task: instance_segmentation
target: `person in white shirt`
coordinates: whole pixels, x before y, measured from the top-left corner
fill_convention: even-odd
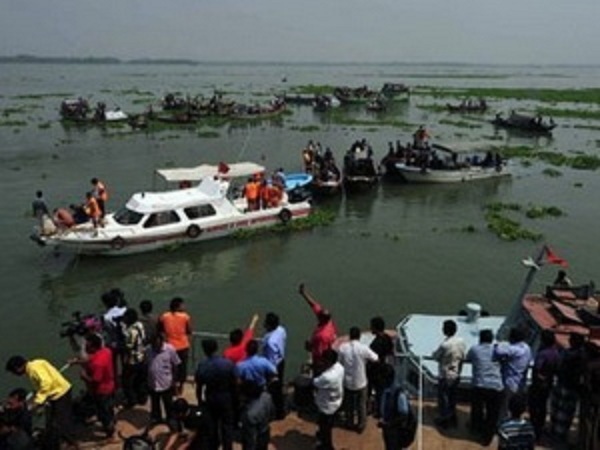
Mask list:
[[[460,375],[463,362],[466,356],[466,344],[462,337],[455,336],[457,329],[457,323],[453,320],[446,320],[443,324],[443,332],[446,337],[433,354],[432,356],[438,363],[439,372],[438,375],[438,405],[439,415],[435,420],[435,424],[443,428],[457,425],[456,408],[456,393],[460,379]]]
[[[318,423],[317,438],[319,442],[316,450],[334,450],[332,443],[332,431],[335,414],[342,404],[344,392],[343,388],[344,372],[344,367],[338,362],[338,355],[333,349],[326,349],[322,355],[325,366],[325,370],[317,377],[312,381],[315,388],[315,401],[318,411]]]
[[[360,342],[361,330],[357,327],[352,327],[349,334],[350,340],[342,344],[339,348],[339,360],[344,368],[344,407],[346,423],[347,427],[362,433],[366,426],[367,404],[367,383],[366,367],[368,361],[374,362],[378,361],[378,355],[366,345]]]

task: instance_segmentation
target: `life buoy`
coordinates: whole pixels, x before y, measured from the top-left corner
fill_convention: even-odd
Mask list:
[[[194,239],[198,237],[201,233],[202,231],[199,226],[192,224],[187,228],[186,233],[186,234],[189,238]]]
[[[292,218],[292,214],[289,209],[283,209],[279,212],[278,216],[282,223],[287,224]]]
[[[118,236],[111,241],[111,247],[116,250],[120,250],[124,248],[126,244],[125,240],[122,237]]]

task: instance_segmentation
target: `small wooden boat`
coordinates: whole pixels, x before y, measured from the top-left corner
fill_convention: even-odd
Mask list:
[[[313,110],[317,112],[324,112],[329,110],[332,108],[338,108],[341,104],[340,100],[334,96],[323,95],[319,95],[315,97],[313,104]]]
[[[463,102],[458,105],[446,104],[448,111],[452,113],[482,113],[487,111],[488,107],[486,102],[483,100],[476,103],[471,103],[471,104]]]
[[[360,150],[358,151],[350,149],[346,154],[344,158],[343,175],[343,184],[346,192],[360,192],[368,190],[377,185],[379,178],[372,158],[366,150]]]
[[[556,125],[551,117],[547,122],[540,116],[532,116],[513,113],[512,112],[508,118],[503,118],[499,113],[491,122],[494,126],[509,129],[519,130],[530,133],[541,134],[550,134]]]
[[[376,91],[371,90],[366,86],[356,88],[352,88],[345,86],[335,88],[334,92],[334,96],[343,104],[364,104],[369,102],[377,97],[379,93]]]
[[[286,109],[286,104],[283,98],[278,97],[267,105],[236,105],[233,109],[231,116],[232,119],[241,120],[258,120],[274,118],[280,116]]]
[[[395,101],[405,101],[409,99],[410,93],[410,88],[406,85],[402,83],[391,83],[389,82],[384,84],[379,93],[387,98],[387,99]]]

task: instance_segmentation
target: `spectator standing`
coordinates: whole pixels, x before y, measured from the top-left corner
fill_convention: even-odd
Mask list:
[[[556,342],[555,334],[550,330],[542,330],[540,341],[540,346],[535,356],[532,372],[531,383],[528,389],[528,402],[530,419],[535,431],[536,439],[540,440],[546,421],[548,400],[552,391],[560,359],[560,352]]]
[[[511,397],[516,394],[524,391],[527,376],[527,370],[532,359],[532,355],[530,347],[525,341],[525,333],[521,328],[513,327],[509,332],[509,342],[498,343],[494,345],[494,360],[499,361],[501,366],[501,371],[504,388],[503,400],[500,412],[500,420],[504,419],[507,415],[508,405]]]
[[[236,364],[246,358],[246,347],[249,341],[251,341],[254,337],[254,331],[259,318],[256,313],[252,318],[247,329],[243,332],[238,328],[230,332],[229,336],[230,344],[223,352],[223,356]]]
[[[270,438],[270,422],[275,413],[275,409],[270,394],[255,383],[246,382],[241,385],[242,393],[246,401],[245,405],[241,413],[241,432],[242,450],[268,450]]]
[[[557,382],[551,394],[551,434],[553,438],[561,442],[565,442],[578,406],[583,386],[583,380],[586,366],[585,341],[585,337],[579,334],[571,333],[569,339],[569,348],[563,352],[558,368],[557,375]]]
[[[532,424],[527,420],[522,417],[526,407],[526,398],[521,394],[515,394],[510,399],[508,407],[510,416],[499,425],[498,432],[499,441],[498,450],[534,450],[535,446],[535,434]]]
[[[385,386],[383,379],[383,373],[386,369],[387,360],[392,356],[394,347],[393,340],[385,331],[385,323],[382,317],[373,317],[370,322],[370,327],[371,333],[375,336],[369,347],[377,354],[378,358],[377,362],[369,361],[367,365],[368,393],[373,395],[373,410],[376,417],[379,415],[381,395]]]
[[[43,359],[35,359],[29,361],[22,356],[13,356],[7,361],[6,370],[18,376],[27,375],[35,389],[33,400],[34,407],[39,407],[48,402],[49,410],[46,420],[46,429],[50,433],[48,449],[56,450],[60,449],[60,441],[63,440],[72,446],[76,445],[72,428],[73,421],[71,412],[72,406],[71,385],[52,364]]]
[[[137,313],[133,308],[128,308],[123,316],[124,349],[123,350],[123,362],[122,385],[127,407],[133,407],[138,404],[144,404],[147,400],[147,367],[145,358],[146,353],[144,327],[138,319]]]
[[[218,448],[220,443],[224,450],[232,450],[234,422],[236,414],[234,409],[236,392],[235,366],[231,361],[217,354],[218,346],[215,339],[204,339],[201,343],[206,359],[199,363],[195,376],[197,401],[199,405],[204,405],[212,421],[210,436],[210,440],[214,449]]]
[[[184,308],[184,303],[183,299],[179,297],[174,297],[170,303],[170,309],[161,315],[159,322],[159,330],[163,332],[165,336],[165,340],[174,347],[180,359],[179,371],[176,379],[177,383],[177,395],[181,394],[187,375],[187,368],[189,356],[190,344],[190,337],[192,333],[192,327],[191,318]]]
[[[382,370],[382,381],[384,388],[382,395],[379,415],[380,419],[377,426],[381,428],[385,446],[385,450],[398,450],[409,447],[414,440],[417,427],[417,422],[411,407],[408,396],[402,387],[395,384],[395,372],[393,366],[387,364]]]
[[[330,349],[337,337],[337,328],[329,311],[323,308],[306,289],[303,283],[299,285],[299,293],[305,300],[315,315],[317,321],[317,325],[310,339],[305,345],[307,350],[311,352],[312,364],[314,375],[319,375],[324,369],[326,363],[323,359],[323,355],[326,350]]]
[[[479,332],[479,344],[473,346],[467,351],[466,360],[472,364],[471,416],[471,430],[481,434],[483,446],[489,445],[494,436],[498,422],[502,399],[503,386],[499,363],[493,360],[493,332],[489,329],[484,329]]]
[[[153,422],[158,423],[162,422],[163,418],[161,410],[161,403],[164,408],[166,420],[169,421],[172,404],[172,400],[175,394],[175,376],[177,372],[177,367],[181,362],[173,346],[165,342],[163,336],[157,333],[153,337],[147,350],[148,378],[148,384],[151,403],[151,408],[150,415]]]
[[[457,422],[456,409],[456,393],[460,379],[460,375],[464,359],[466,355],[466,345],[463,339],[456,335],[457,329],[457,325],[455,321],[451,320],[444,321],[442,330],[445,338],[432,356],[438,363],[438,403],[439,415],[435,420],[436,425],[441,427],[456,426]]]
[[[269,389],[275,408],[275,418],[280,419],[285,418],[285,401],[283,389],[285,381],[285,357],[287,337],[286,329],[280,323],[279,315],[269,311],[265,317],[264,326],[266,332],[263,338],[263,356],[277,368],[277,379],[270,384]]]
[[[142,324],[144,328],[145,336],[145,344],[151,344],[154,340],[158,332],[158,319],[153,312],[153,305],[152,301],[148,300],[142,300],[139,305],[140,313],[140,317],[139,319]]]
[[[313,384],[315,387],[315,401],[318,411],[317,450],[334,450],[332,442],[332,430],[334,423],[334,418],[336,413],[342,405],[344,391],[343,387],[344,373],[344,368],[338,361],[338,354],[332,349],[326,349],[323,353],[323,370],[320,375],[313,379]]]
[[[346,426],[362,434],[366,426],[367,404],[367,381],[366,366],[368,362],[378,362],[378,355],[365,344],[360,342],[361,333],[359,327],[352,327],[349,332],[349,341],[341,344],[338,350],[339,361],[344,369],[344,399]]]
[[[85,337],[85,352],[88,358],[74,360],[82,365],[81,377],[87,385],[88,392],[93,400],[96,411],[96,415],[102,426],[108,438],[112,438],[115,430],[114,398],[116,386],[112,352],[109,348],[104,346],[101,337],[96,334],[91,334]]]
[[[236,365],[236,372],[237,376],[241,382],[253,382],[262,388],[266,388],[267,384],[277,378],[277,370],[274,364],[273,364],[263,356],[257,354],[259,346],[257,340],[251,340],[246,347],[247,358]]]
[[[583,382],[583,393],[581,403],[579,419],[580,419],[580,440],[579,444],[586,450],[600,450],[600,349],[596,344],[588,343],[587,350],[587,359]]]

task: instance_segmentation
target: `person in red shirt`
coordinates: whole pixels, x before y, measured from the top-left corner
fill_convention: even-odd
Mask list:
[[[321,306],[307,291],[304,284],[302,282],[299,286],[299,293],[305,300],[312,310],[317,320],[317,325],[310,338],[305,344],[306,349],[311,352],[312,362],[312,366],[314,375],[319,375],[327,366],[322,358],[325,351],[331,348],[337,337],[337,328],[333,320],[329,311]]]
[[[223,356],[231,361],[235,364],[245,359],[246,359],[246,344],[254,338],[254,330],[259,317],[256,313],[252,318],[248,327],[244,333],[240,328],[231,331],[229,336],[230,344],[223,352]]]
[[[89,334],[85,340],[85,350],[88,358],[71,361],[82,365],[81,377],[87,385],[88,391],[95,403],[97,418],[101,423],[104,430],[109,438],[113,437],[115,430],[114,397],[115,389],[115,379],[112,352],[108,347],[103,346],[102,340],[100,336],[96,334]]]

